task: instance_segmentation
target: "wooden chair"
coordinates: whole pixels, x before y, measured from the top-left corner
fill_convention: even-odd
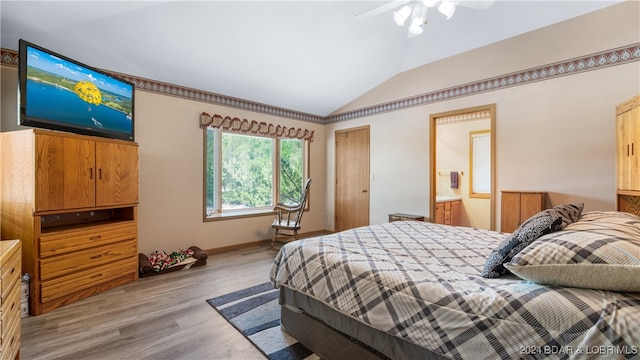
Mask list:
[[[311,179],[310,178],[306,180],[301,198],[297,205],[288,205],[281,203],[276,204],[274,208],[276,212],[276,217],[271,227],[274,229],[274,233],[270,248],[274,249],[275,242],[287,242],[292,240],[277,239],[279,235],[293,237],[296,241],[298,238],[298,231],[301,227],[301,221],[305,206],[307,201],[309,188],[310,188]]]

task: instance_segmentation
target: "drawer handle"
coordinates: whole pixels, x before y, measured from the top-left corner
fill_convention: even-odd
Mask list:
[[[101,272],[100,274],[97,274],[90,277],[92,279],[98,278],[102,276]]]
[[[102,255],[100,254],[92,256],[91,255],[90,259],[97,259],[102,257]]]
[[[98,235],[90,237],[90,240],[97,240],[101,238],[101,235]]]

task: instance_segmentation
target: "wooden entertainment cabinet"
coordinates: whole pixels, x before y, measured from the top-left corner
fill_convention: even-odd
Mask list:
[[[618,210],[640,215],[640,94],[616,107],[616,130],[617,160],[616,165],[617,173],[616,177],[617,181],[616,191],[617,195],[616,200],[616,209]]]
[[[30,315],[38,315],[95,294],[135,280],[138,276],[137,259],[138,145],[132,142],[43,130],[26,130],[2,133],[2,238],[22,240],[22,271],[30,274]]]

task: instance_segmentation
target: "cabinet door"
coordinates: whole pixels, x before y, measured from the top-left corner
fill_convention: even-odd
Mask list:
[[[636,107],[618,115],[616,119],[617,132],[616,132],[617,154],[617,189],[622,190],[640,190],[640,107]]]
[[[35,210],[40,211],[81,208],[94,206],[95,200],[95,183],[94,176],[95,170],[94,153],[95,149],[94,142],[81,139],[35,134],[36,144]]]
[[[616,166],[617,172],[617,189],[622,190],[630,190],[630,181],[629,177],[630,173],[630,155],[631,151],[629,141],[629,136],[630,132],[629,125],[629,112],[624,112],[626,113],[619,114],[616,119],[616,125],[617,129],[616,134],[616,146],[617,150],[616,155],[617,162]]]
[[[458,226],[460,225],[460,219],[461,201],[451,201],[450,216],[451,219],[450,222],[451,225]]]
[[[521,198],[519,192],[502,192],[501,220],[501,231],[510,233],[514,231],[520,224],[521,220],[521,214],[520,210],[521,206]]]
[[[544,206],[544,193],[522,193],[521,196],[520,222],[518,226],[523,222],[532,216],[543,210]]]
[[[436,203],[435,208],[435,215],[434,222],[438,224],[444,224],[444,205],[441,203]]]
[[[96,141],[96,164],[97,170],[96,193],[96,206],[106,206],[126,204],[134,204],[138,203],[138,147],[135,145]]]
[[[633,190],[640,191],[640,107],[635,107],[629,111],[629,142],[631,143],[632,155],[630,159],[630,173],[629,177],[630,181],[630,189]]]

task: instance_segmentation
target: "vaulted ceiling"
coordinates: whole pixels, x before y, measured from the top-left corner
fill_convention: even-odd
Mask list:
[[[2,0],[0,4],[1,48],[17,50],[21,38],[68,57],[97,68],[215,93],[320,116],[326,116],[381,83],[400,73],[425,64],[613,5],[621,1],[554,1],[498,0],[486,10],[459,7],[449,21],[436,11],[429,11],[424,33],[414,38],[407,38],[407,29],[396,26],[389,11],[369,18],[355,19],[356,15],[384,4],[389,1],[52,1],[13,1]]]

